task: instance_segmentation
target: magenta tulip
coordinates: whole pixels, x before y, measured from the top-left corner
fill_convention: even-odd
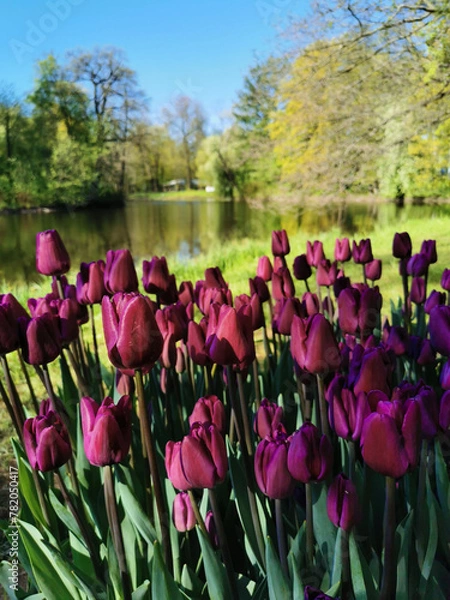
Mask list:
[[[429,326],[430,340],[433,347],[436,351],[445,356],[450,356],[450,306],[437,306],[430,312]]]
[[[307,241],[306,250],[306,255],[309,265],[317,268],[321,260],[325,258],[323,247],[323,243],[317,240],[312,243],[309,241]]]
[[[180,492],[174,497],[172,512],[172,519],[176,529],[182,533],[192,530],[196,524],[196,519],[188,493],[184,492]]]
[[[70,267],[70,257],[59,234],[56,230],[48,230],[36,234],[36,268],[38,272],[44,275],[59,276],[69,271]]]
[[[275,437],[283,418],[283,409],[275,403],[270,402],[266,397],[261,402],[261,404],[256,413],[253,424],[253,428],[256,434],[262,439],[268,436],[271,437]]]
[[[51,362],[59,356],[62,348],[61,341],[61,337],[56,320],[50,313],[46,313],[30,319],[22,318],[19,319],[19,331],[24,360],[28,363],[34,365],[43,365]]]
[[[216,395],[210,395],[198,399],[189,418],[189,425],[192,427],[196,422],[203,423],[210,423],[214,424],[222,435],[225,435],[227,428],[227,419],[224,405]]]
[[[356,264],[362,264],[364,265],[373,261],[373,257],[371,243],[371,239],[364,239],[360,240],[359,244],[355,241],[353,241],[352,249],[352,253],[353,259]]]
[[[104,283],[104,278],[105,264],[103,260],[89,263],[81,263],[80,267],[80,271],[77,276],[76,285],[76,296],[79,303],[85,305],[91,305],[101,303],[103,296],[107,293]]]
[[[291,330],[291,353],[294,359],[299,366],[309,372],[315,374],[322,374],[327,372],[336,370],[340,365],[341,359],[336,339],[331,325],[322,314],[318,313],[305,321],[294,314]]]
[[[335,243],[334,256],[335,260],[339,262],[346,262],[350,260],[352,256],[349,240],[348,238],[336,239]]]
[[[143,260],[143,275],[142,280],[144,289],[148,293],[157,295],[159,301],[166,305],[168,305],[176,302],[178,298],[175,276],[170,274],[168,268],[166,258],[164,257],[153,256],[151,261]]]
[[[262,492],[270,498],[275,499],[282,499],[291,496],[294,490],[295,485],[295,481],[289,472],[287,465],[289,442],[286,435],[280,431],[275,438],[271,438],[267,437],[258,444],[255,455],[254,464],[255,476],[258,486]]]
[[[132,256],[128,249],[122,249],[120,250],[109,250],[106,255],[106,262],[104,274],[104,282],[106,289],[110,294],[136,292],[138,289],[138,279]]]
[[[280,256],[284,257],[285,255],[289,254],[290,250],[290,246],[289,241],[286,230],[281,230],[279,231],[272,231],[272,254],[275,256]]]
[[[257,273],[256,271],[257,276],[262,278],[266,282],[270,281],[272,276],[273,269],[272,264],[268,256],[263,256],[259,258],[257,269]]]
[[[50,409],[50,403],[45,401],[41,405],[40,414],[36,417],[27,419],[24,424],[23,434],[24,438],[24,444],[28,459],[32,468],[44,472],[54,470],[68,462],[72,455],[72,450],[69,435],[66,427],[57,413]]]
[[[323,481],[328,476],[331,471],[333,463],[333,450],[330,441],[326,435],[321,435],[316,426],[311,423],[306,422],[292,435],[288,453],[287,465],[290,473],[294,479],[303,483]]]
[[[343,474],[339,474],[333,481],[328,491],[327,500],[327,511],[330,521],[337,527],[339,527],[348,532],[350,532],[354,525],[359,520],[360,514],[360,510],[356,488],[353,482]]]
[[[371,281],[376,281],[380,279],[382,274],[382,261],[378,259],[375,259],[369,262],[364,265],[364,271],[367,279]]]

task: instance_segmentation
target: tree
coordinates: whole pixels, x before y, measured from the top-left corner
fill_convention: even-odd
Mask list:
[[[2,140],[0,155],[3,159],[0,163],[0,195],[4,196],[8,204],[14,203],[14,161],[17,156],[18,148],[18,140],[23,121],[22,108],[12,88],[6,85],[0,89],[0,140]]]
[[[201,141],[206,136],[204,131],[206,119],[201,105],[196,101],[184,95],[180,95],[173,101],[172,105],[163,109],[163,116],[166,124],[175,139],[180,145],[184,159],[185,167],[186,187],[190,189],[195,170],[195,157]]]

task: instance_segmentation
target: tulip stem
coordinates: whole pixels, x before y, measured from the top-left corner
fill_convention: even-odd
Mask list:
[[[25,417],[22,405],[19,398],[10,372],[8,363],[5,355],[1,355],[1,362],[4,374],[9,397],[9,404],[15,416],[16,427],[20,440],[23,441],[23,428],[25,420]]]
[[[288,576],[287,554],[287,550],[285,530],[284,525],[282,508],[282,504],[280,499],[275,499],[275,512],[276,524],[278,547],[279,555],[282,568],[285,575]]]
[[[409,294],[408,289],[408,276],[405,271],[402,275],[403,294],[404,298],[404,317],[407,333],[410,333],[411,328],[410,321],[410,316],[408,304],[408,298]]]
[[[318,395],[319,402],[320,418],[322,434],[330,438],[330,432],[327,414],[327,408],[324,391],[324,382],[323,378],[319,373],[316,376],[317,381]]]
[[[83,396],[89,396],[90,391],[82,374],[78,363],[70,347],[65,348],[65,349],[69,358],[69,361],[75,373],[77,380],[77,382]],[[102,400],[102,398],[99,399]]]
[[[256,410],[260,407],[261,399],[261,394],[259,378],[258,367],[258,362],[256,358],[255,358],[253,362],[253,374],[255,393],[255,398]]]
[[[230,586],[231,595],[234,600],[238,600],[239,596],[230,552],[223,522],[220,512],[216,495],[214,489],[209,489],[209,498],[213,514],[222,555],[223,560],[225,564],[227,574]]]
[[[380,600],[391,600],[395,598],[396,576],[395,538],[395,497],[396,487],[395,478],[386,475],[386,493],[385,502],[384,525],[384,553],[382,581],[380,595]]]
[[[355,472],[356,452],[355,446],[355,442],[352,440],[348,440],[348,478],[353,481]]]
[[[351,597],[350,594],[351,578],[350,574],[349,545],[349,533],[345,530],[341,528],[340,532],[341,534],[341,562],[342,566],[341,579],[341,598],[347,598]]]
[[[197,522],[204,534],[208,536],[208,532],[203,518],[200,512],[192,490],[190,489],[188,492],[189,497],[192,508]]]
[[[96,550],[89,531],[86,526],[85,518],[81,518],[73,502],[69,492],[66,486],[63,478],[58,470],[55,470],[55,476],[57,480],[65,502],[69,508],[79,528],[91,558],[97,578],[103,580],[102,573],[99,564],[99,558],[97,550]]]
[[[92,303],[89,308],[90,308],[91,326],[93,341],[95,358],[96,370],[96,376],[100,395],[98,399],[102,400],[104,395],[102,380],[101,369],[97,339],[96,333],[95,318],[94,306]]]
[[[23,433],[19,423],[16,418],[16,415],[13,406],[12,406],[7,393],[1,381],[0,382],[0,393],[7,409],[8,413],[15,428],[18,437],[21,441]]]
[[[365,267],[365,264],[362,264],[363,278],[364,284],[367,285],[367,279]]]
[[[166,563],[170,571],[171,560],[168,515],[165,506],[163,491],[159,474],[156,451],[145,401],[142,372],[138,368],[135,372],[140,422],[142,427],[141,431],[144,437],[143,441],[146,451],[150,471],[150,475],[153,482],[153,487],[156,504],[161,530],[163,551]]]
[[[20,348],[17,352],[19,359],[22,371],[24,376],[30,393],[30,397],[36,414],[40,413],[39,412],[39,407],[35,393],[28,373]]]
[[[241,372],[237,372],[238,391],[239,390],[240,405],[246,445],[247,449],[247,453],[249,457],[253,457],[253,450],[251,434],[250,425],[248,414],[248,408],[245,396],[244,385],[243,377]]]
[[[307,279],[304,279],[305,286],[306,288],[306,292],[309,293],[310,293],[310,289]]]
[[[307,562],[309,567],[313,567],[314,551],[314,544],[313,521],[312,494],[312,483],[305,483],[306,501],[306,548]]]
[[[103,467],[104,477],[104,483],[105,501],[108,519],[119,567],[122,585],[123,596],[124,600],[132,600],[131,588],[129,575],[127,569],[123,538],[118,515],[116,499],[111,465],[107,465]]]

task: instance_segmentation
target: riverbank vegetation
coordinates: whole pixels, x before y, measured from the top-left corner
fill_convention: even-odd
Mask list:
[[[159,121],[149,121],[146,98],[139,87],[137,76],[120,50],[109,48],[72,52],[61,59],[50,56],[38,63],[34,88],[25,99],[17,99],[12,88],[4,85],[0,91],[0,205],[11,208],[120,202],[131,194],[161,193],[182,187],[214,186],[216,195],[235,199],[343,195],[365,195],[397,199],[429,197],[442,198],[450,195],[449,153],[450,105],[447,73],[450,59],[447,35],[450,13],[448,1],[412,5],[333,0],[324,6],[316,2],[305,21],[294,20],[284,35],[284,51],[253,64],[245,78],[230,117],[221,131],[209,131],[205,112],[197,100],[181,95],[162,111]]]

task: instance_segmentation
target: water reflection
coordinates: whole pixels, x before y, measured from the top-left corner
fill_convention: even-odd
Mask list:
[[[157,202],[137,201],[129,203],[126,207],[107,210],[0,215],[0,235],[2,241],[0,251],[0,277],[9,281],[25,280],[30,282],[38,279],[35,270],[35,236],[37,232],[51,228],[58,228],[76,267],[82,260],[89,261],[104,257],[108,249],[129,248],[137,260],[157,255],[175,255],[182,260],[186,260],[230,239],[250,237],[257,239],[269,239],[271,230],[285,228],[290,234],[300,230],[312,235],[334,228],[344,235],[355,235],[361,232],[369,233],[375,226],[382,226],[396,222],[399,228],[406,228],[407,221],[412,218],[430,219],[450,215],[450,205],[407,206],[401,209],[392,204],[373,205],[359,204],[342,205],[332,204],[321,207],[296,207],[281,213],[271,209],[256,209],[243,203],[197,201],[191,202]]]

